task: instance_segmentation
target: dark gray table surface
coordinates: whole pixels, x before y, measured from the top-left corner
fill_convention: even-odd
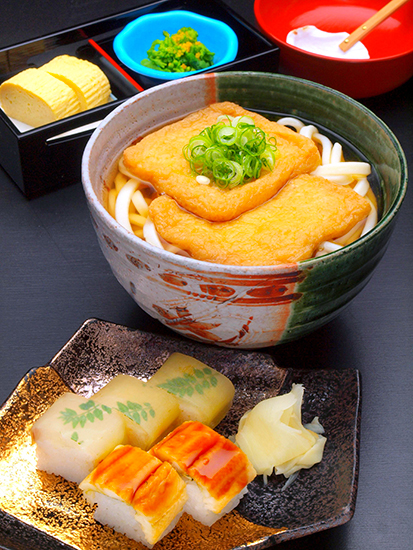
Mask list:
[[[413,202],[412,193],[408,191],[388,251],[368,285],[335,320],[302,340],[273,348],[271,352],[280,367],[327,369],[357,368],[361,371],[363,394],[359,485],[355,516],[346,525],[279,545],[286,550],[312,548],[338,550],[405,550],[413,548],[412,434],[413,345]],[[47,363],[87,318],[97,318],[167,335],[167,330],[139,309],[114,278],[98,246],[80,183],[31,201],[26,199],[4,171],[0,168],[0,402],[4,401],[24,374],[31,368]],[[107,0],[75,0],[54,2],[50,0],[4,0],[0,4],[0,48],[144,4],[142,0],[124,0],[120,3]],[[388,124],[400,141],[413,172],[413,79],[389,94],[361,101]],[[227,0],[228,4],[255,24],[252,0]]]

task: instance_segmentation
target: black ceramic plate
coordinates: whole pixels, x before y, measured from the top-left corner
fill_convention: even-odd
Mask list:
[[[92,512],[76,485],[56,476],[37,471],[34,448],[30,439],[30,426],[67,388],[88,397],[118,373],[129,373],[143,379],[150,377],[172,352],[177,351],[191,355],[222,372],[232,380],[236,389],[234,403],[228,415],[216,429],[227,436],[234,435],[241,415],[260,400],[289,391],[293,382],[305,384],[303,421],[308,422],[318,415],[326,431],[327,442],[322,462],[308,470],[303,470],[292,484],[284,489],[285,478],[273,475],[265,486],[261,475],[251,483],[249,492],[236,509],[208,529],[184,515],[174,530],[154,548],[173,550],[236,549],[247,546],[259,549],[346,523],[354,513],[357,485],[360,408],[360,382],[357,370],[287,370],[277,368],[270,356],[263,353],[230,350],[142,332],[98,320],[88,320],[48,365],[29,371],[0,410],[0,546],[11,550],[55,550],[59,549],[100,550],[140,549],[144,547],[94,521]]]

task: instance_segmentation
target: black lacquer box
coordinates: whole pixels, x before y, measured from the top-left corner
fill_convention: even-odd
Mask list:
[[[238,54],[234,61],[220,66],[212,71],[229,71],[234,70],[278,72],[279,50],[253,27],[218,0],[203,2],[196,0],[162,0],[142,7],[89,23],[82,27],[67,30],[8,48],[0,51],[0,83],[30,67],[38,67],[59,55],[67,54],[91,61],[103,70],[110,81],[112,94],[110,103],[34,129],[28,129],[16,124],[0,109],[0,164],[28,198],[34,198],[55,189],[80,181],[80,165],[84,148],[93,130],[106,115],[128,98],[160,82],[142,77],[128,68],[117,59],[113,49],[113,39],[129,22],[144,14],[179,9],[186,10],[223,21],[231,27],[237,35],[239,44]]]

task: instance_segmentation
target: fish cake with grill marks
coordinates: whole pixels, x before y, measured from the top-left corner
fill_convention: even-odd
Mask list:
[[[180,208],[176,201],[165,195],[155,198],[150,207],[150,215],[159,234],[167,241],[186,251],[195,259],[221,264],[236,265],[273,265],[283,263],[290,263],[311,258],[322,242],[340,237],[345,234],[355,225],[367,217],[371,208],[369,201],[359,195],[351,188],[340,186],[320,177],[305,174],[297,177],[288,182],[274,198],[253,210],[245,213],[234,220],[218,223],[204,220]]]
[[[89,503],[97,506],[94,511],[94,516],[97,521],[107,525],[150,548],[170,531],[182,515],[187,498],[185,483],[171,465],[163,462],[141,449],[128,445],[119,445],[80,483],[80,487]],[[125,548],[130,547],[126,543]]]
[[[184,119],[168,125],[146,136],[139,142],[125,150],[123,158],[126,168],[138,177],[151,183],[160,194],[166,194],[173,198],[185,209],[205,219],[212,221],[228,221],[272,198],[289,179],[299,174],[311,172],[320,164],[320,155],[317,147],[312,140],[299,134],[260,115],[246,110],[230,101],[215,104],[189,115]],[[214,185],[204,185],[197,183],[195,175],[191,173],[189,162],[184,158],[183,149],[189,142],[190,138],[197,135],[204,129],[215,124],[220,115],[241,116],[250,116],[257,126],[266,132],[268,138],[275,137],[280,155],[276,160],[273,170],[264,172],[258,179],[229,190],[224,190]]]

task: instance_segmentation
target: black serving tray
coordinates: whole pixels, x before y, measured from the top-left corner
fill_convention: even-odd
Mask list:
[[[106,115],[128,98],[159,83],[136,73],[121,63],[114,53],[112,44],[115,36],[131,21],[144,14],[179,9],[183,9],[221,20],[229,25],[238,36],[239,46],[237,57],[234,61],[218,67],[213,71],[248,70],[271,72],[278,72],[279,49],[238,15],[218,0],[203,2],[196,0],[162,0],[142,7],[89,23],[81,27],[70,29],[0,50],[0,83],[25,69],[42,65],[58,55],[67,54],[86,59],[96,64],[105,72],[111,84],[113,100],[107,104],[41,127],[22,131],[0,110],[0,163],[27,197],[32,198],[64,186],[80,181],[80,165],[84,148],[93,130]]]

